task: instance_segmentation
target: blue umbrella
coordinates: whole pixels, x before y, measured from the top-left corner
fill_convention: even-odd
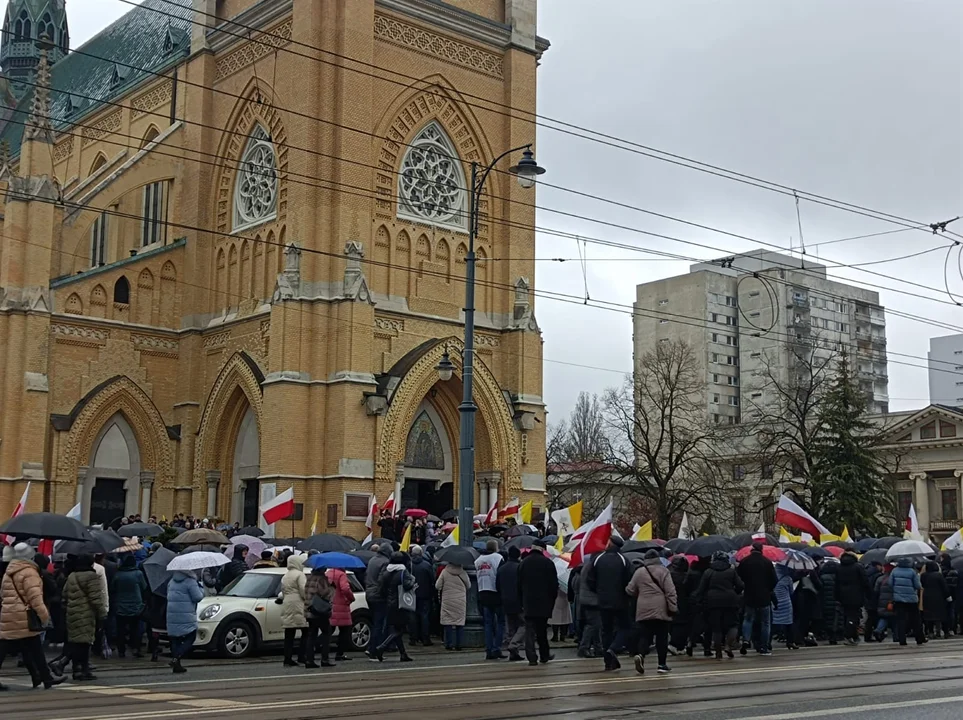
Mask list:
[[[857,552],[861,553],[865,553],[871,549],[873,549],[873,545],[876,543],[876,538],[864,538],[856,542],[856,548]]]
[[[345,553],[337,552],[327,552],[314,555],[308,558],[305,565],[312,569],[326,568],[349,569],[365,569],[365,564],[363,560],[356,556]]]

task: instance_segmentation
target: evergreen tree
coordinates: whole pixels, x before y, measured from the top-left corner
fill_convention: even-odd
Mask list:
[[[886,528],[879,518],[893,501],[877,450],[883,438],[877,427],[866,418],[866,398],[855,377],[847,355],[844,351],[839,357],[837,371],[818,416],[811,489],[813,505],[822,508],[821,521],[837,531],[845,525],[860,532],[876,534]]]

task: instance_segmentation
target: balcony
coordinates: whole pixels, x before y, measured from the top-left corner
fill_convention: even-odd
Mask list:
[[[929,526],[930,532],[948,532],[953,533],[960,529],[963,524],[963,520],[959,519],[942,519],[938,520],[931,520]]]
[[[855,313],[855,321],[869,324],[871,321],[871,315],[864,311],[857,310]]]
[[[881,347],[885,347],[887,343],[886,337],[881,335],[872,335],[871,341],[873,344]]]
[[[874,402],[881,403],[887,403],[889,400],[888,391],[884,390],[873,390],[873,398]]]
[[[882,312],[872,312],[870,316],[870,323],[878,325],[885,325],[885,314]]]

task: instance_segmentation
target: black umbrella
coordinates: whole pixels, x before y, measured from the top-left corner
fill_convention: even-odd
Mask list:
[[[886,558],[887,548],[879,548],[877,549],[872,549],[863,554],[860,558],[860,563],[867,566],[874,562],[878,562],[882,564],[886,564]]]
[[[879,539],[874,542],[871,549],[888,549],[897,543],[902,541],[904,538],[892,536],[888,536]]]
[[[181,555],[196,552],[221,552],[220,547],[212,544],[200,544],[196,545],[192,545],[177,553]]]
[[[732,552],[737,549],[733,541],[726,537],[721,535],[712,535],[700,537],[692,541],[691,545],[686,549],[685,554],[692,555],[699,557],[711,557],[712,554],[719,551],[727,552]]]
[[[47,512],[27,513],[9,519],[0,526],[0,533],[14,536],[18,538],[41,538],[57,540],[83,540],[88,541],[93,539],[89,532],[82,523],[70,517]]]
[[[74,555],[89,554],[95,555],[102,554],[107,554],[124,545],[124,539],[112,530],[89,530],[92,540],[82,541],[64,541],[55,547],[57,553]]]
[[[781,544],[778,546],[784,549],[800,550],[801,551],[813,547],[807,543],[799,541],[800,542],[793,542]]]
[[[502,539],[489,536],[479,536],[475,537],[473,543],[476,544],[486,545],[488,541],[494,540],[500,549],[506,542]],[[558,538],[554,538],[553,542]],[[547,541],[546,544],[550,544]]]
[[[630,552],[626,553],[623,553],[627,561],[635,568],[641,567],[644,563],[645,559],[643,552]]]
[[[876,541],[876,538],[862,538],[855,543],[855,547],[856,551],[860,553],[864,553],[871,549]]]
[[[367,542],[362,545],[362,550],[368,551],[373,545],[377,545],[382,548],[386,543],[390,545],[393,550],[398,550],[401,546],[396,542],[380,538],[376,538],[371,541]]]
[[[172,576],[171,572],[167,570],[167,565],[177,555],[166,548],[161,547],[153,553],[141,564],[146,575],[148,583],[153,593],[166,597],[168,583]],[[195,547],[189,550],[196,551]]]
[[[266,534],[261,528],[253,526],[248,526],[240,529],[236,534],[241,535],[247,535],[255,537],[262,537]]]
[[[802,550],[803,553],[814,559],[822,559],[834,557],[830,552],[819,546],[811,546]]]
[[[839,547],[845,550],[856,550],[856,544],[851,542],[841,541],[831,541],[821,545],[824,547]]]
[[[622,553],[635,553],[640,552],[644,554],[647,550],[654,549],[661,551],[665,544],[652,540],[643,540],[639,541],[633,540],[625,541],[622,547]]]
[[[692,540],[683,538],[675,538],[667,541],[665,547],[670,549],[677,553],[685,553],[692,542]]]
[[[516,525],[508,530],[505,537],[514,537],[530,535],[535,535],[535,531],[526,525]]]
[[[356,556],[362,560],[366,565],[375,557],[380,553],[378,553],[366,550],[362,550],[352,550],[349,554]]]
[[[740,549],[751,545],[758,541],[753,537],[753,533],[747,533],[738,534],[732,537],[733,543]],[[778,546],[778,541],[776,537],[767,533],[764,537],[757,540],[765,545]]]
[[[318,534],[302,540],[296,544],[296,548],[303,551],[316,550],[320,552],[348,552],[360,547],[357,542],[341,535],[331,534]]]
[[[353,550],[361,549],[361,542],[350,536],[346,535],[340,535],[350,546],[352,551]]]
[[[531,548],[538,539],[536,536],[526,535],[521,535],[510,538],[503,547],[504,551],[512,547],[516,547],[520,550]]]
[[[286,546],[297,547],[299,543],[303,541],[305,538],[297,537],[291,537],[289,538],[261,538],[267,545],[275,547],[282,546]]]
[[[118,534],[123,537],[155,537],[160,535],[164,532],[162,527],[159,524],[140,522],[124,525],[118,530]]]
[[[456,565],[466,568],[473,567],[475,559],[479,557],[478,551],[473,548],[468,548],[460,546],[451,546],[440,549],[435,555],[435,562]]]
[[[441,515],[441,519],[445,521],[457,521],[458,517],[458,513],[454,510],[449,510]]]

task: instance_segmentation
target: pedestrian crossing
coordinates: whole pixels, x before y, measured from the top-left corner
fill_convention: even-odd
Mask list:
[[[113,687],[92,685],[72,685],[63,687],[63,691],[71,691],[98,695],[119,697],[131,700],[152,703],[170,703],[174,705],[202,709],[226,709],[247,707],[249,703],[240,701],[216,698],[199,698],[182,693],[151,691],[146,689]]]

